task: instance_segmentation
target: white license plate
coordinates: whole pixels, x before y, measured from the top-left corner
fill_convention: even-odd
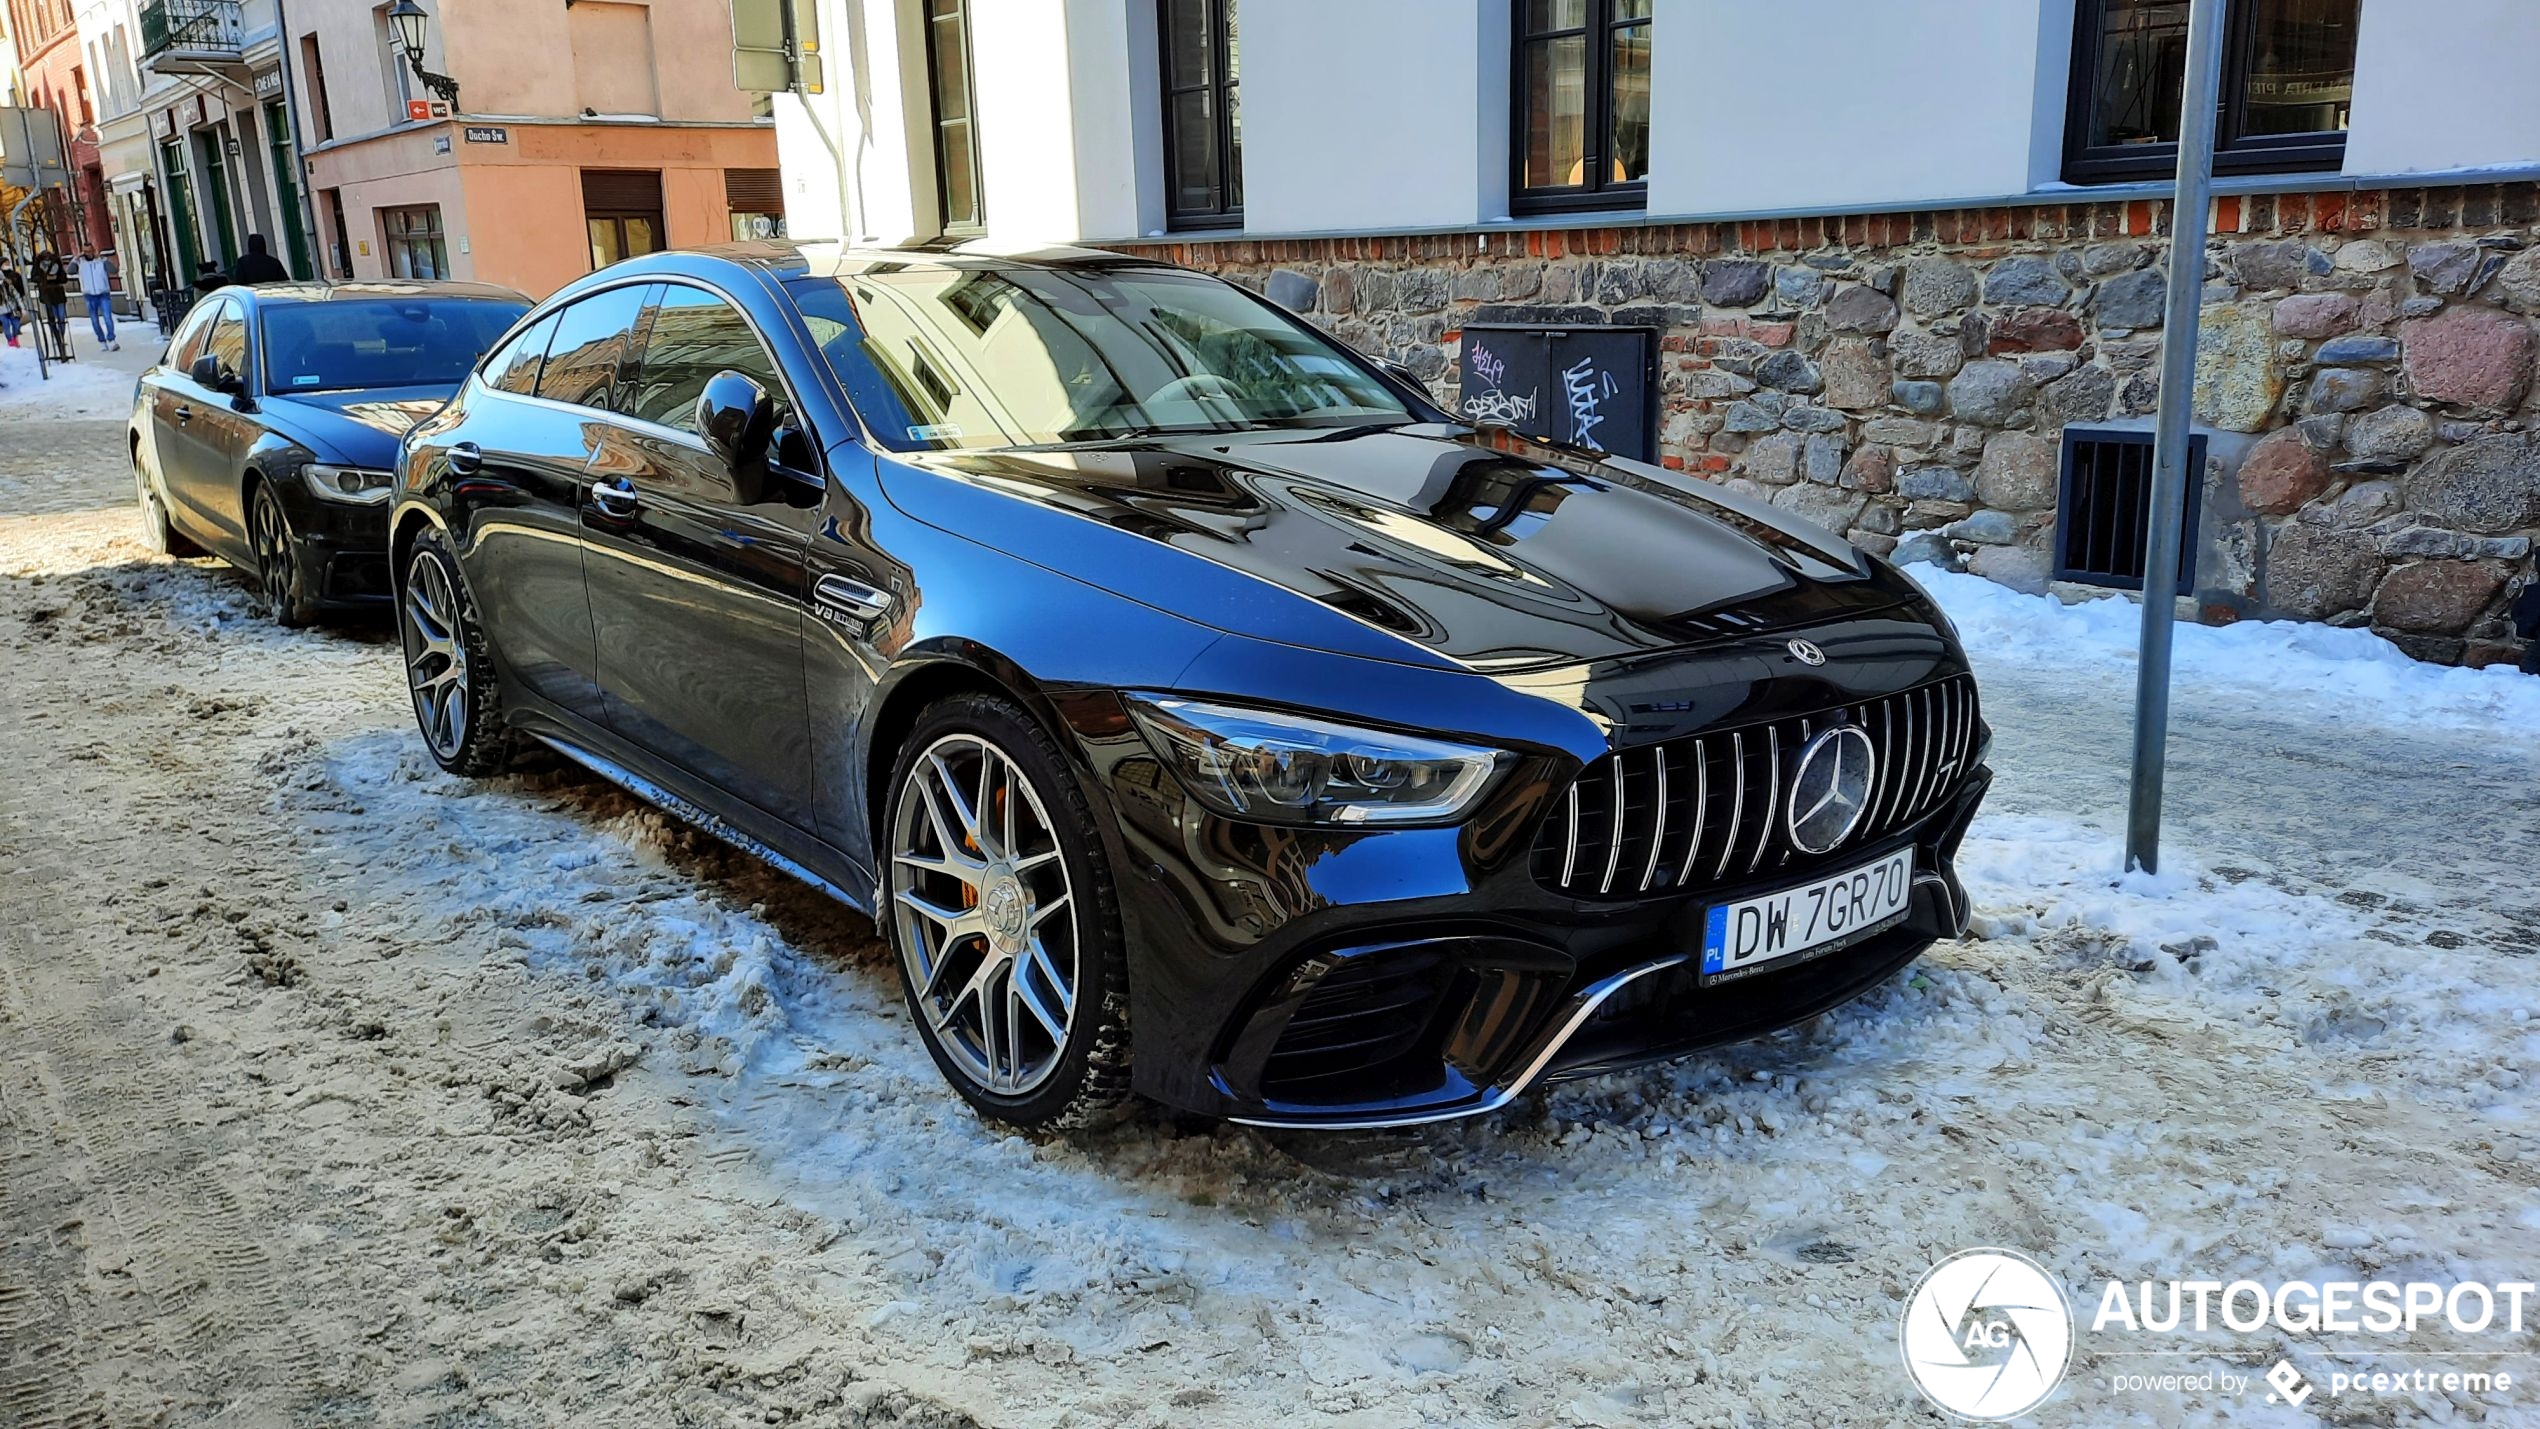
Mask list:
[[[1704,979],[1734,978],[1860,936],[1901,915],[1909,905],[1912,880],[1912,850],[1909,846],[1873,863],[1754,898],[1714,906],[1708,911],[1701,968]]]

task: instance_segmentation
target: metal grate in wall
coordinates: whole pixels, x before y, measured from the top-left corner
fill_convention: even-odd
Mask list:
[[[2137,591],[2143,588],[2153,470],[2153,433],[2069,428],[2064,430],[2053,575],[2059,580]],[[2192,593],[2207,443],[2204,435],[2192,436],[2188,464],[2193,474],[2183,529],[2177,594]]]

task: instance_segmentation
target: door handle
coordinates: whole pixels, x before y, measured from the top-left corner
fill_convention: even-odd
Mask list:
[[[471,442],[458,442],[447,450],[447,465],[452,472],[463,475],[477,472],[482,466],[482,452],[478,444]]]
[[[179,403],[174,409],[174,416],[179,425],[183,425],[189,422],[193,414],[192,409],[188,406]]]
[[[637,493],[628,478],[620,477],[605,483],[595,483],[592,489],[593,500],[601,514],[614,518],[626,518],[634,516],[638,503]]]

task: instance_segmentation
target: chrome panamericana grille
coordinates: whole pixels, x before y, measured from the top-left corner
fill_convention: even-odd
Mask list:
[[[1738,880],[1754,874],[1819,865],[1910,825],[1938,807],[1957,789],[1973,758],[1980,719],[1974,683],[1962,674],[1877,699],[1816,713],[1607,754],[1585,769],[1544,821],[1533,850],[1533,873],[1545,886],[1580,897],[1636,897]],[[1809,855],[1792,847],[1781,805],[1793,756],[1817,733],[1843,723],[1862,729],[1879,755],[1867,809],[1852,835],[1826,856]]]

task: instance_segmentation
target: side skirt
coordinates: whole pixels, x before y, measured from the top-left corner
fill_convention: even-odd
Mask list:
[[[589,771],[715,837],[822,892],[858,912],[873,916],[866,900],[686,798],[610,760],[551,733],[532,730],[533,737]]]

